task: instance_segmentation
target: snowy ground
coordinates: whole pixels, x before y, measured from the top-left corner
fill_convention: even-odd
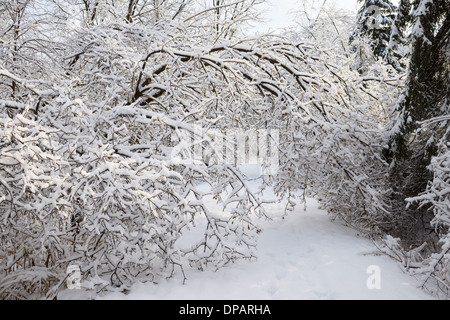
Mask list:
[[[375,248],[371,241],[359,236],[356,231],[331,221],[325,212],[319,209],[316,200],[309,199],[306,211],[300,206],[286,218],[259,222],[263,230],[260,236],[258,250],[258,261],[239,261],[216,272],[212,271],[201,272],[196,270],[187,270],[188,281],[183,286],[181,276],[157,284],[136,284],[127,295],[116,293],[109,294],[101,299],[201,300],[283,300],[352,299],[424,300],[433,298],[418,288],[418,282],[410,276],[402,272],[397,263],[386,256],[373,255]],[[367,284],[376,274],[367,271],[379,270],[380,289],[369,289]],[[270,212],[276,216],[283,214],[284,204],[271,204]],[[66,291],[60,298],[81,298],[74,293]]]
[[[270,222],[263,222],[264,231],[261,235],[259,246],[259,260],[251,262],[241,261],[216,272],[209,271],[203,272],[190,271],[185,285],[180,284],[180,279],[172,279],[158,285],[146,284],[136,284],[128,295],[118,294],[110,294],[104,298],[109,299],[208,300],[249,300],[351,299],[431,299],[431,297],[418,288],[415,279],[403,273],[394,261],[385,256],[365,255],[375,250],[373,244],[366,239],[360,237],[352,230],[330,221],[325,212],[317,210],[317,204],[311,199],[307,211],[300,208],[284,221]],[[381,273],[381,289],[368,290],[367,281],[371,275],[366,272],[371,265],[379,266]]]

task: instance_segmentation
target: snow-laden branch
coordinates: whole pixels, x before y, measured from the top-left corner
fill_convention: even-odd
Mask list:
[[[365,229],[386,219],[385,186],[386,165],[380,155],[386,141],[382,132],[401,77],[392,75],[381,63],[368,67],[364,75],[352,67],[354,57],[337,49],[324,38],[323,43],[277,36],[258,37],[247,39],[226,39],[194,25],[148,19],[145,25],[111,17],[99,9],[103,17],[69,32],[63,28],[57,37],[66,49],[55,59],[42,59],[41,65],[3,64],[0,70],[0,137],[0,222],[0,292],[7,298],[25,295],[31,281],[39,278],[41,286],[31,286],[31,292],[51,298],[63,289],[68,265],[79,266],[85,290],[126,289],[136,281],[159,281],[179,270],[186,277],[188,268],[218,268],[238,259],[253,259],[260,230],[254,220],[255,216],[271,217],[264,207],[268,200],[253,192],[240,170],[238,156],[220,157],[227,150],[248,152],[253,147],[248,136],[239,141],[232,133],[238,130],[253,132],[265,131],[268,142],[255,156],[262,161],[269,156],[268,145],[277,156],[278,173],[271,178],[276,192],[282,197],[301,187],[308,194],[314,193],[331,213]],[[212,211],[208,204],[215,199],[223,205],[223,212]],[[32,116],[25,107],[32,99],[39,101]],[[269,139],[271,130],[279,132],[279,139]],[[118,18],[123,7],[117,7],[115,14]],[[295,202],[289,199],[289,209],[293,209]],[[12,91],[10,82],[17,84]]]

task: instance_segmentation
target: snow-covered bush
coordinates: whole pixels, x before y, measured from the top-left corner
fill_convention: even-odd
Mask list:
[[[402,78],[380,62],[367,67],[364,73],[354,68],[355,55],[334,22],[326,23],[330,36],[310,37],[318,29],[311,29],[308,37],[269,36],[250,38],[233,38],[227,30],[224,38],[203,25],[206,10],[188,16],[184,13],[171,20],[161,12],[154,16],[128,15],[127,7],[95,7],[97,2],[84,1],[85,5],[81,15],[63,23],[55,16],[54,45],[39,62],[28,67],[40,72],[27,72],[26,62],[12,59],[20,68],[0,60],[1,93],[7,98],[0,100],[1,127],[0,162],[0,221],[0,296],[5,299],[38,296],[55,297],[66,285],[68,266],[79,266],[84,288],[96,292],[115,288],[126,289],[136,281],[157,281],[189,268],[219,268],[238,259],[254,258],[259,229],[252,219],[254,215],[269,216],[264,209],[265,201],[251,191],[232,158],[225,161],[189,161],[177,155],[182,151],[211,150],[207,137],[235,129],[278,131],[279,174],[273,178],[276,192],[281,196],[299,188],[318,196],[324,207],[334,215],[366,231],[372,231],[387,219],[387,204],[383,202],[387,168],[380,154],[386,142],[382,131]],[[208,206],[208,196],[223,204],[223,213],[212,212]],[[192,138],[192,145],[184,145],[186,134]],[[231,141],[231,148],[235,150],[242,141]],[[238,22],[228,19],[230,26]]]
[[[68,200],[65,196],[64,186],[68,178],[60,169],[68,166],[67,162],[60,156],[53,153],[58,146],[55,129],[42,126],[31,120],[24,113],[18,114],[11,119],[2,113],[0,120],[0,135],[2,139],[0,145],[0,211],[1,215],[0,236],[0,272],[2,276],[0,283],[0,296],[4,298],[24,298],[37,293],[44,294],[53,286],[58,284],[60,274],[54,269],[56,261],[65,257],[65,249],[68,243],[60,238],[65,235],[67,221],[61,214],[69,204]]]
[[[262,203],[246,186],[243,176],[229,164],[216,164],[208,168],[205,163],[181,163],[172,155],[176,143],[173,139],[184,131],[195,134],[195,126],[214,127],[222,117],[219,110],[212,108],[219,105],[229,107],[242,99],[234,91],[241,86],[242,92],[259,90],[252,80],[238,75],[241,71],[251,78],[252,62],[245,61],[244,56],[252,53],[249,46],[230,48],[231,43],[223,43],[213,47],[196,46],[186,27],[173,22],[142,25],[101,19],[73,30],[69,39],[63,28],[57,39],[65,44],[65,56],[41,60],[47,75],[17,72],[4,58],[0,62],[1,89],[4,97],[11,97],[1,101],[1,207],[0,292],[1,298],[55,297],[66,285],[68,266],[79,266],[85,289],[99,292],[103,289],[126,288],[136,281],[157,281],[189,266],[201,269],[220,267],[237,259],[254,257],[258,229],[249,216],[256,213],[264,214]],[[224,214],[212,213],[204,201],[205,193],[198,185],[206,183],[211,186],[215,197],[224,202]],[[187,243],[182,236],[194,229],[196,238]],[[242,57],[234,62],[233,53]],[[26,96],[31,97],[27,106],[24,101]],[[201,44],[206,37],[200,33]],[[18,66],[24,62],[14,60]]]
[[[358,50],[348,44],[348,37],[351,27],[345,14],[339,19],[329,13],[325,13],[306,27],[306,35],[299,37],[305,42],[305,37],[309,40],[308,57],[302,69],[315,76],[306,89],[297,93],[303,109],[298,108],[285,123],[286,127],[281,154],[281,168],[277,185],[280,194],[284,194],[288,188],[303,188],[307,193],[319,199],[321,203],[334,217],[343,219],[350,225],[369,233],[377,233],[389,227],[390,215],[390,204],[386,199],[390,192],[387,173],[389,168],[382,155],[382,151],[387,142],[384,132],[385,126],[388,122],[396,98],[403,84],[403,76],[382,62],[375,59],[362,70],[356,63],[361,51],[370,52],[369,45],[360,40]]]

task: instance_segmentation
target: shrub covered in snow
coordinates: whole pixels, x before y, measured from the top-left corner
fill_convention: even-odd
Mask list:
[[[291,197],[301,188],[305,195],[314,195],[332,215],[369,234],[383,234],[389,231],[391,220],[389,167],[382,155],[390,138],[385,133],[396,99],[404,85],[403,75],[370,54],[370,45],[362,40],[347,44],[351,26],[343,19],[321,14],[305,33],[254,37],[235,37],[253,14],[254,5],[261,1],[222,1],[220,6],[198,10],[190,1],[170,0],[146,12],[138,0],[112,7],[109,2],[85,1],[81,4],[64,1],[67,11],[58,6],[38,7],[45,0],[0,1],[1,15],[0,27],[5,36],[0,45],[0,296],[11,299],[38,297],[54,298],[66,286],[71,265],[79,268],[83,287],[96,293],[114,289],[125,290],[137,281],[157,281],[178,272],[184,275],[186,268],[219,268],[238,259],[253,259],[260,229],[252,220],[255,215],[271,218],[265,207],[266,199],[251,191],[235,157],[221,157],[228,152],[252,148],[246,138],[241,141],[229,132],[240,130],[251,131],[268,144],[255,155],[261,160],[268,156],[268,145],[276,150],[277,175],[263,177],[280,197],[288,197],[288,210],[297,204]],[[433,159],[434,182],[420,200],[431,202],[436,214],[435,226],[448,228],[448,150]],[[220,215],[209,209],[206,197],[213,197],[224,208]],[[362,51],[371,58],[362,62]]]

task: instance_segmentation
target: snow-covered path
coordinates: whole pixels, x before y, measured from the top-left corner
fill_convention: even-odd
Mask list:
[[[249,300],[355,299],[433,299],[418,287],[416,280],[402,272],[397,263],[385,256],[367,255],[376,249],[369,240],[358,236],[355,231],[330,220],[326,213],[318,209],[318,204],[313,200],[308,200],[308,210],[298,207],[295,212],[282,221],[261,221],[264,232],[261,234],[258,249],[258,261],[240,261],[215,272],[211,271],[201,272],[190,269],[187,274],[188,280],[184,286],[180,278],[175,278],[156,285],[150,284],[136,284],[128,295],[117,293],[107,295],[104,299],[122,299],[197,300]],[[369,289],[366,282],[372,274],[367,272],[370,266],[376,266],[380,272],[380,289]],[[280,205],[274,206],[274,210],[281,210]]]

